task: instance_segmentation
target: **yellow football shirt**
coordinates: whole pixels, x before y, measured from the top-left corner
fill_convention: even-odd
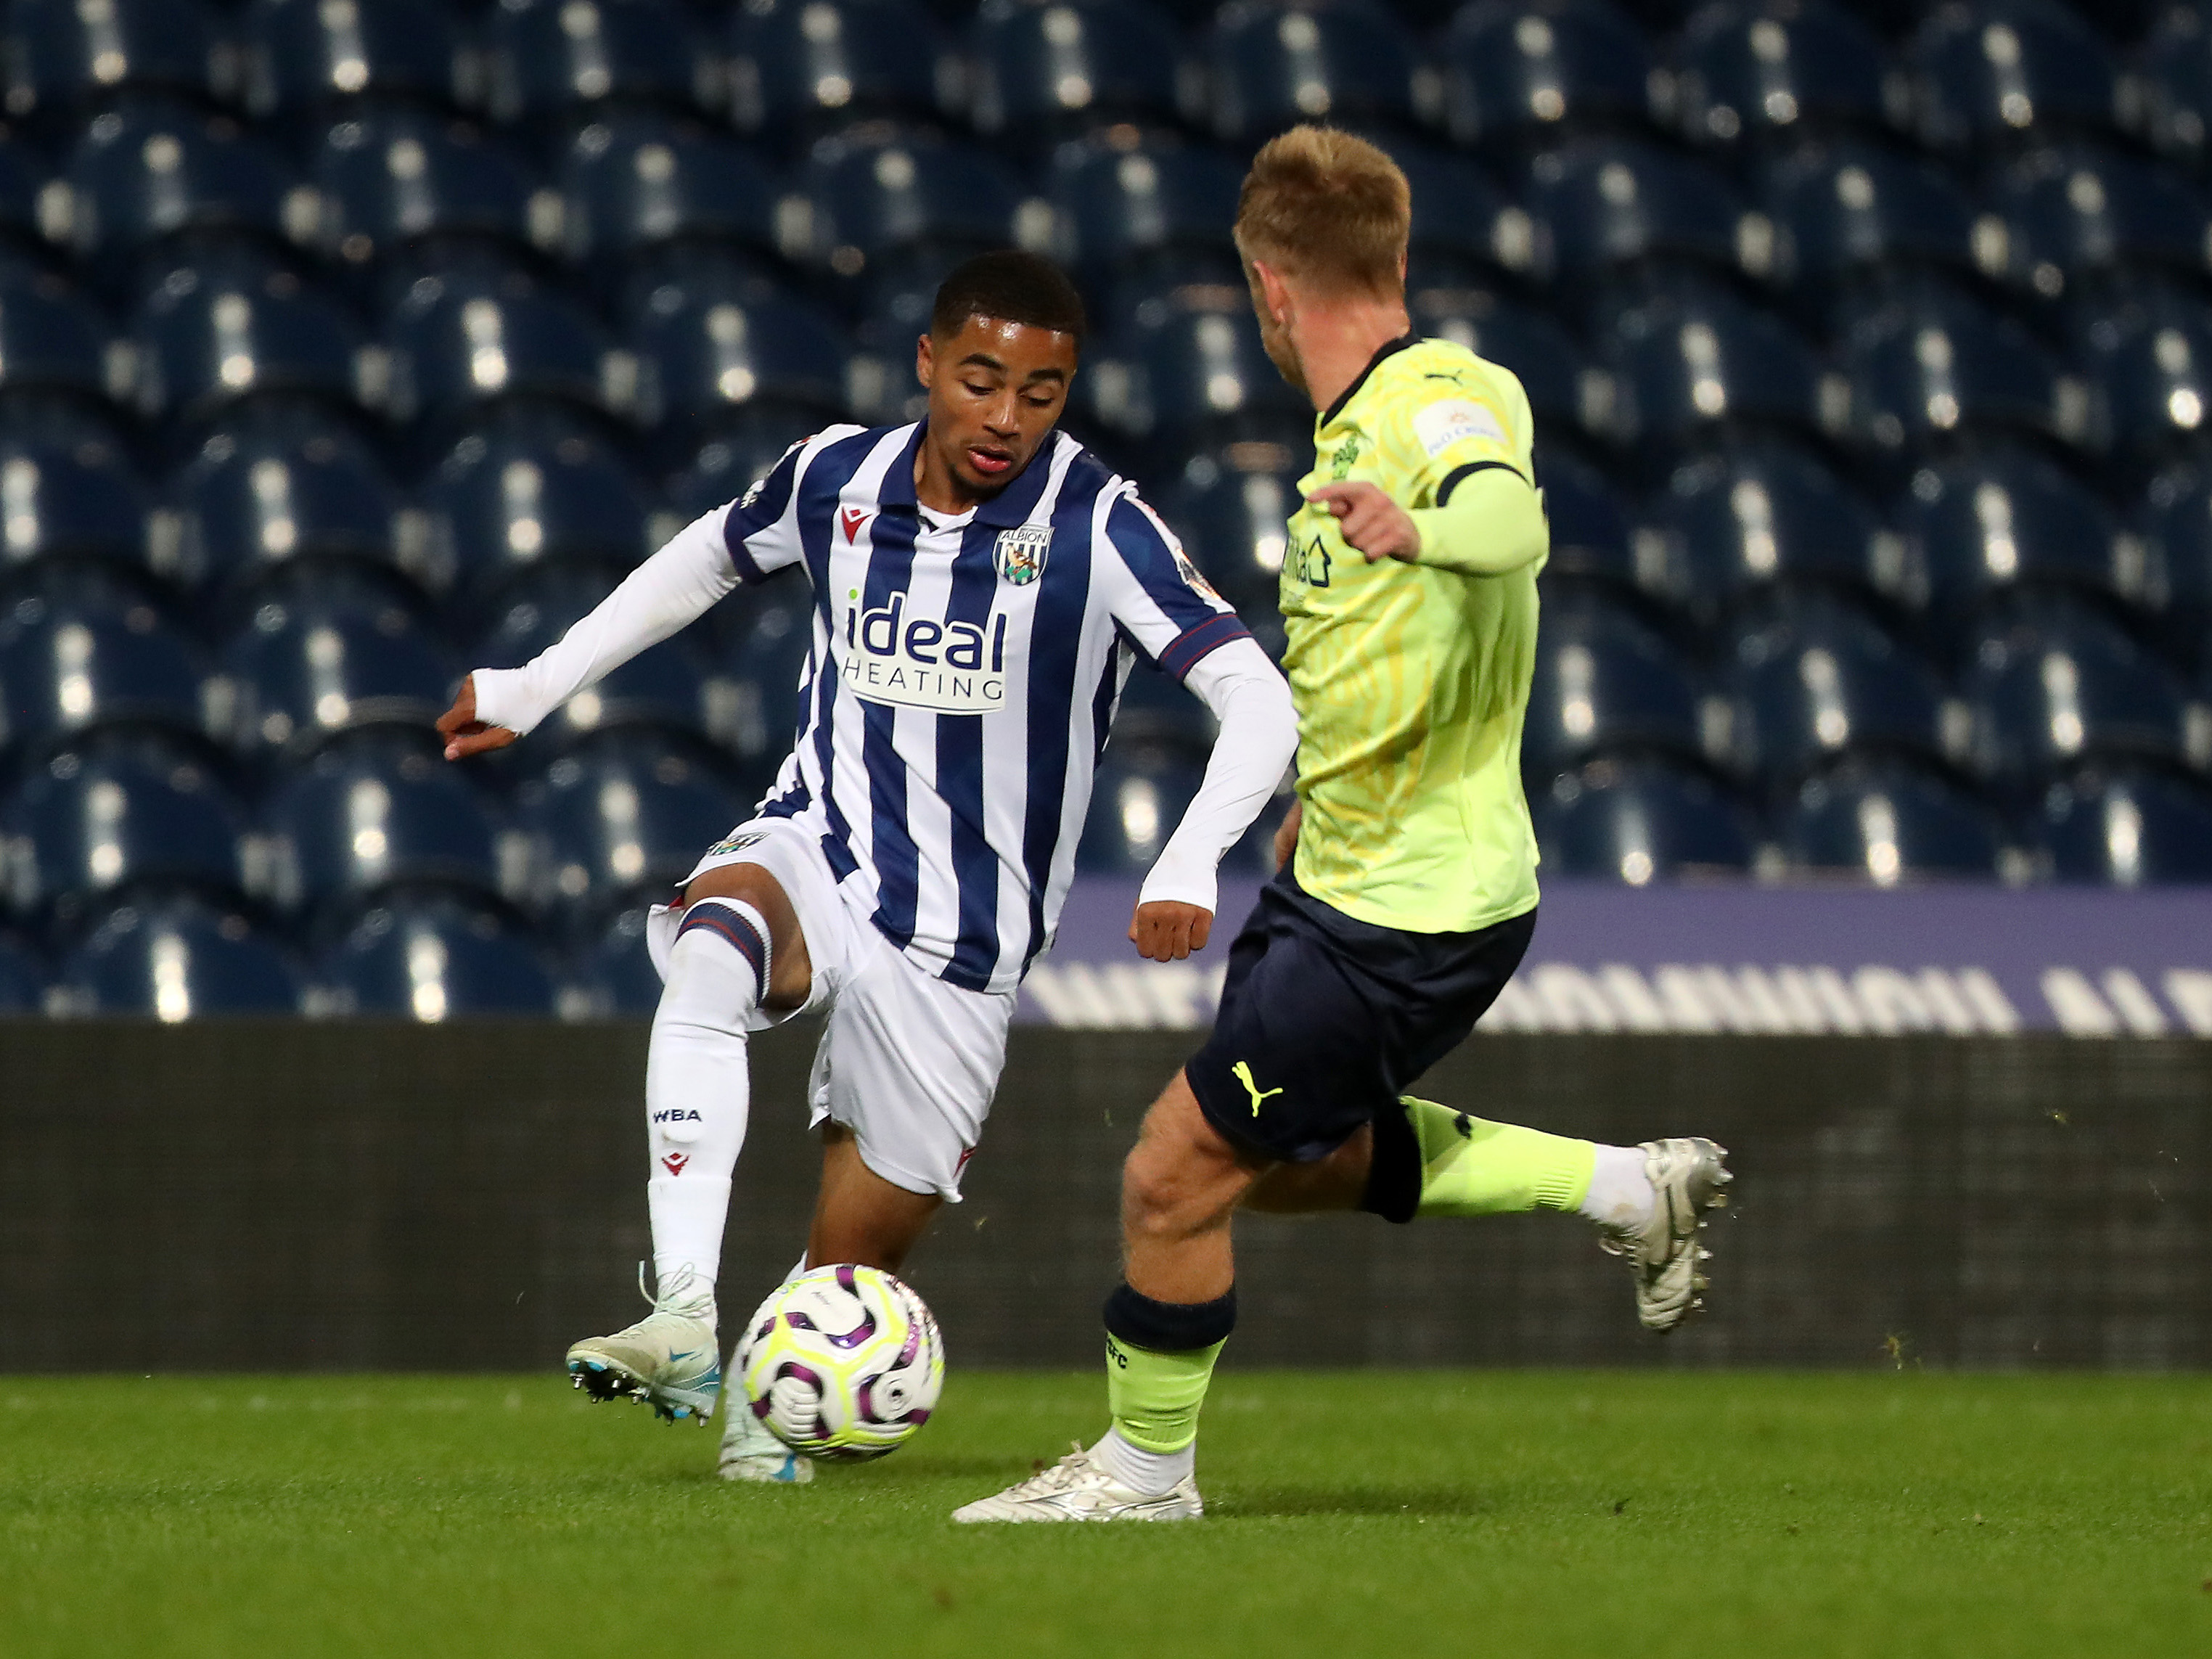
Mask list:
[[[1537,903],[1537,850],[1520,777],[1520,749],[1538,625],[1536,579],[1543,557],[1500,575],[1475,575],[1387,558],[1371,564],[1343,541],[1333,514],[1308,502],[1291,519],[1279,594],[1289,639],[1285,663],[1301,720],[1297,784],[1304,811],[1294,872],[1307,893],[1363,921],[1417,933],[1475,931],[1523,914]],[[1504,465],[1533,483],[1533,428],[1527,397],[1513,374],[1451,342],[1410,337],[1386,347],[1341,400],[1316,421],[1316,465],[1301,483],[1301,496],[1331,481],[1370,481],[1407,510],[1434,507],[1447,488],[1486,467]]]

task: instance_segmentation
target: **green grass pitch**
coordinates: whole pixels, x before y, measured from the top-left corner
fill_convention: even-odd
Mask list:
[[[807,1489],[732,1487],[712,1480],[713,1437],[626,1406],[588,1407],[558,1377],[0,1378],[0,1651],[15,1659],[315,1659],[345,1656],[991,1655],[1540,1656],[2191,1656],[2212,1654],[2212,1379],[1729,1374],[1224,1371],[1206,1410],[1201,1477],[1210,1514],[1189,1526],[954,1528],[945,1516],[1099,1426],[1102,1385],[1096,1376],[953,1373],[939,1416],[912,1446],[882,1463],[829,1469]]]

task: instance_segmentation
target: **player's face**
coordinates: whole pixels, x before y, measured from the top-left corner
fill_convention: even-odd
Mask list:
[[[917,373],[928,394],[928,463],[962,495],[979,498],[994,494],[1018,475],[1052,430],[1063,411],[1078,359],[1075,339],[1065,333],[991,318],[970,317],[957,333],[942,340],[924,335],[918,346]]]

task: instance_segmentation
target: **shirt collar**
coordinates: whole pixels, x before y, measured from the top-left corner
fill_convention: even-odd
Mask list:
[[[1388,341],[1378,349],[1358,376],[1321,416],[1317,424],[1323,428],[1335,419],[1364,386],[1365,382],[1379,365],[1389,357],[1417,343],[1419,337],[1410,329],[1407,333]]]
[[[1059,436],[1056,428],[1039,446],[1024,471],[997,494],[977,502],[972,522],[1009,529],[1027,522],[1048,483]],[[927,430],[927,418],[916,423],[908,440],[888,468],[878,496],[879,507],[919,512],[914,478],[915,459]]]

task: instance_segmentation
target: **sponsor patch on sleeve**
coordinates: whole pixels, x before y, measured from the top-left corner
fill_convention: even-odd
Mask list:
[[[1448,398],[1428,404],[1413,416],[1413,424],[1416,435],[1431,458],[1437,457],[1455,444],[1470,440],[1484,440],[1503,443],[1507,436],[1498,419],[1484,405],[1467,398]]]

